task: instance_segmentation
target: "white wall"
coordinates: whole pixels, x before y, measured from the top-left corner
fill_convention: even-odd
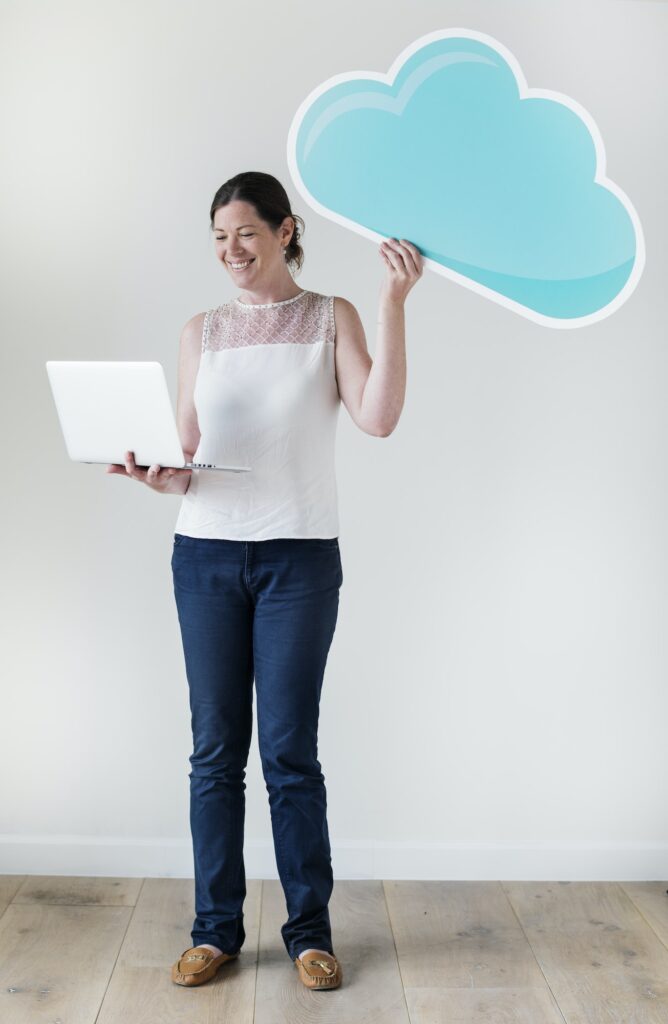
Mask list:
[[[193,874],[187,811],[190,729],[187,686],[170,570],[171,538],[180,500],[67,459],[44,367],[45,359],[158,359],[164,364],[175,400],[178,338],[187,318],[236,294],[213,254],[207,210],[219,184],[243,169],[278,175],[306,224],[301,287],[350,298],[363,318],[372,355],[382,266],[376,245],[309,210],[291,183],[285,156],[287,131],[299,103],[323,79],[347,70],[385,71],[411,40],[442,27],[467,27],[492,34],[516,55],[530,85],[566,93],[589,110],[604,135],[608,175],[631,197],[644,227],[647,255],[645,273],[630,300],[612,316],[583,330],[550,331],[427,271],[407,300],[408,393],[400,424],[387,440],[364,435],[341,408],[337,451],[343,572],[340,613],[323,688],[319,753],[326,779],[335,876],[458,878],[662,878],[668,842],[667,778],[668,444],[666,313],[666,3],[624,1],[603,3],[417,2],[399,6],[388,19],[386,0],[229,4],[36,2],[4,3],[1,28],[3,303],[2,408],[5,455],[2,545],[3,644],[0,871],[114,875]],[[247,781],[247,875],[275,876],[269,813],[254,731]]]

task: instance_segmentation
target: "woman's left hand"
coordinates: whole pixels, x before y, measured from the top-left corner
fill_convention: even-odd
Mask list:
[[[381,287],[381,295],[395,301],[404,302],[408,293],[423,273],[423,259],[418,249],[405,239],[397,240],[392,237],[381,243],[379,251],[381,256],[384,260],[387,270],[387,274]]]

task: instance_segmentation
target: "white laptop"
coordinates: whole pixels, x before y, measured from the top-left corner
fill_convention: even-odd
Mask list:
[[[153,361],[58,361],[48,360],[46,367],[68,454],[71,460],[87,463],[125,464],[125,451],[133,451],[136,466],[143,468],[153,466],[246,472],[252,467],[244,466],[219,465],[185,461],[162,364]]]

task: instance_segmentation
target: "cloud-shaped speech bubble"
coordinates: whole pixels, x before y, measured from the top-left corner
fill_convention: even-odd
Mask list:
[[[368,71],[338,74],[324,82],[304,99],[293,119],[288,136],[288,163],[295,186],[310,206],[327,217],[371,239],[406,238],[420,249],[426,266],[537,323],[553,327],[579,327],[605,318],[621,305],[635,288],[644,265],[644,240],[639,218],[626,194],[605,175],[605,154],[601,134],[589,113],[566,95],[542,89],[529,89],[516,58],[494,38],[465,28],[433,32],[412,43],[398,56],[387,75]]]

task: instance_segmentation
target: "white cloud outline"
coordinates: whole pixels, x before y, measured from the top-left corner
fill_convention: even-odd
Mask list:
[[[645,246],[644,235],[638,214],[626,193],[606,175],[606,156],[602,136],[594,119],[584,107],[566,94],[547,89],[529,88],[517,58],[506,46],[488,34],[465,28],[452,28],[426,33],[404,48],[391,65],[388,72],[360,71],[343,72],[327,79],[311,91],[299,106],[290,125],[287,144],[287,160],[293,183],[304,200],[315,210],[327,218],[375,242],[385,241],[386,237],[322,205],[308,190],[298,169],[296,158],[296,142],[303,119],[314,101],[337,84],[354,80],[369,79],[393,86],[399,71],[411,56],[431,42],[448,38],[469,38],[491,47],[504,59],[512,71],[518,86],[519,98],[544,98],[560,103],[574,112],[585,124],[593,141],[596,155],[596,170],[593,181],[609,190],[621,203],[628,213],[634,228],[636,243],[636,255],[630,275],[623,287],[610,303],[585,316],[567,319],[542,314],[423,255],[423,266],[540,325],[558,329],[579,328],[605,319],[623,305],[635,289],[645,265]]]

